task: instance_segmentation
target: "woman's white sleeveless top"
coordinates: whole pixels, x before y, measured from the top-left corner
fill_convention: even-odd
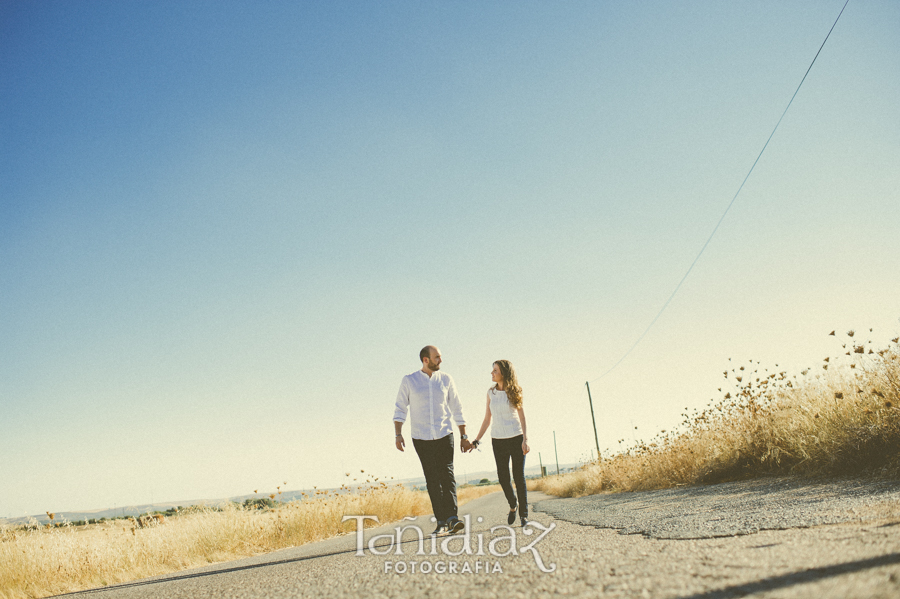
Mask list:
[[[487,392],[490,398],[491,422],[491,434],[492,438],[501,439],[509,438],[524,434],[523,433],[517,410],[510,405],[506,392],[492,389]]]

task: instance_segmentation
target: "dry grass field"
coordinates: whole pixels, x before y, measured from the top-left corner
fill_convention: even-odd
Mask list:
[[[833,333],[840,349],[815,366],[792,376],[776,367],[772,371],[753,361],[743,365],[731,365],[723,373],[722,398],[703,411],[685,415],[680,426],[619,454],[584,466],[574,473],[537,480],[530,486],[556,496],[570,497],[605,492],[648,490],[725,481],[770,474],[793,474],[813,476],[869,475],[891,477],[900,476],[900,340],[896,337],[887,348],[877,349],[855,332]]]
[[[34,530],[0,528],[0,599],[34,598],[108,585],[263,553],[316,541],[354,530],[355,522],[341,523],[344,515],[377,515],[382,523],[430,513],[430,502],[425,491],[412,491],[400,486],[370,479],[367,484],[355,489],[344,487],[341,492],[317,491],[302,501],[280,504],[276,508],[259,510],[230,505],[219,508],[195,508],[161,523],[139,528],[126,520],[114,520],[86,527],[41,527]],[[458,499],[463,503],[497,490],[498,486],[459,488]]]

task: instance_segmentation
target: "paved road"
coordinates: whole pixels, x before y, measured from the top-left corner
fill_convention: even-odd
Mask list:
[[[798,483],[777,479],[706,487],[560,500],[532,493],[534,529],[514,528],[515,553],[508,528],[490,528],[505,523],[506,504],[501,494],[490,494],[461,508],[470,518],[470,554],[450,555],[464,549],[465,536],[432,546],[427,536],[420,556],[416,530],[407,528],[398,547],[389,536],[372,540],[376,552],[391,552],[376,556],[367,546],[376,535],[395,535],[397,523],[365,531],[363,555],[358,555],[356,534],[257,557],[72,595],[99,599],[178,598],[359,597],[542,597],[548,595],[714,599],[739,596],[833,598],[900,597],[900,491],[900,485],[846,481],[826,484]],[[425,517],[402,524],[430,531],[433,526]]]

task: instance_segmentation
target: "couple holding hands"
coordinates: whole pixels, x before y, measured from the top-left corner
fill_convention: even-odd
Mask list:
[[[527,522],[528,511],[524,467],[525,455],[529,452],[526,423],[522,403],[522,391],[518,384],[513,366],[506,359],[493,362],[491,377],[494,384],[488,391],[485,417],[478,434],[471,443],[468,438],[459,397],[454,381],[449,375],[440,371],[441,355],[437,347],[427,346],[420,351],[421,369],[403,378],[397,397],[394,418],[397,450],[404,451],[405,442],[401,431],[409,413],[412,441],[422,466],[437,526],[433,534],[445,531],[452,533],[460,532],[466,526],[458,517],[455,479],[453,469],[454,446],[451,416],[459,428],[462,453],[469,452],[478,447],[487,429],[491,425],[492,444],[500,484],[509,503],[508,524],[513,525],[518,512],[523,527]],[[509,466],[511,460],[516,491],[512,487]]]

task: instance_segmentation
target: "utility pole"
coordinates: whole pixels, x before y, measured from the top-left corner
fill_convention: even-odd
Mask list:
[[[539,454],[539,461],[541,477],[542,479],[544,476],[544,470],[542,465],[542,461],[540,451]]]
[[[554,449],[556,458],[557,474],[559,477],[560,473],[558,459],[558,455],[556,443],[556,438],[555,431],[553,431],[554,441]]]
[[[586,381],[587,392],[589,397],[589,402],[590,406],[595,438],[595,442],[597,450],[598,461],[599,461],[600,453],[599,444],[596,425],[594,414],[590,389],[589,382]]]

